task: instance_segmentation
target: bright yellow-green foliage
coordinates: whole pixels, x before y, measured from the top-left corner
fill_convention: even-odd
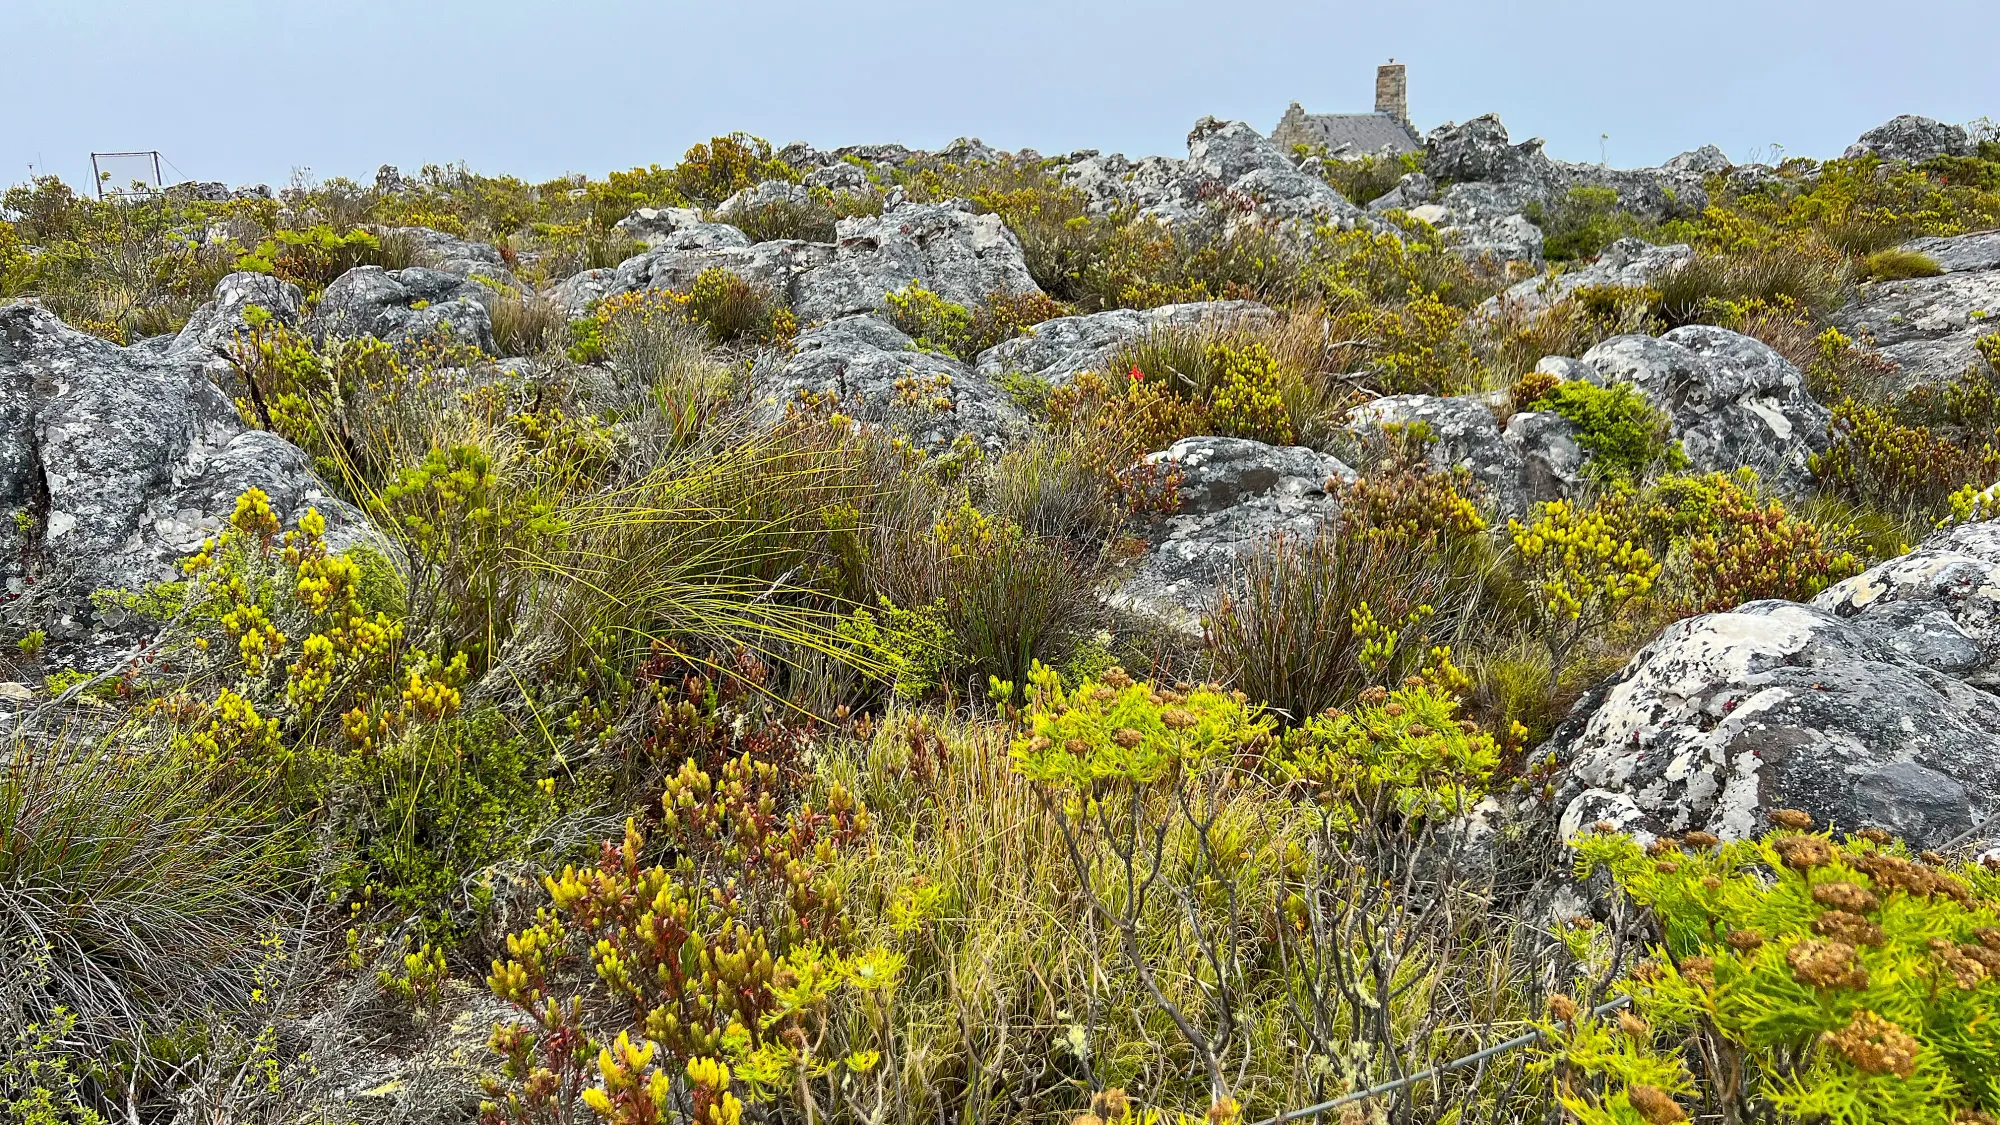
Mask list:
[[[912,280],[911,285],[887,294],[892,319],[899,329],[911,337],[918,350],[949,355],[962,355],[969,350],[972,332],[972,314],[965,306],[948,301]]]
[[[1559,668],[1575,642],[1610,621],[1628,601],[1648,594],[1661,569],[1648,550],[1634,542],[1627,528],[1600,509],[1582,509],[1569,500],[1541,504],[1530,523],[1510,519],[1509,528],[1522,578],[1530,590],[1536,625]]]
[[[382,249],[381,241],[374,235],[358,228],[340,234],[325,223],[301,230],[280,230],[238,259],[234,266],[239,270],[270,274],[297,284],[309,294],[316,293],[349,269],[361,264],[376,264]]]
[[[1633,385],[1619,382],[1603,388],[1578,379],[1556,383],[1529,405],[1529,409],[1555,412],[1577,426],[1577,443],[1592,455],[1587,469],[1601,481],[1637,481],[1659,464],[1671,470],[1685,463],[1685,457],[1670,436],[1670,421],[1662,411],[1655,409]]]
[[[1976,864],[1945,867],[1939,857],[1912,858],[1878,829],[1837,841],[1827,835],[1781,829],[1759,840],[1722,843],[1701,832],[1644,848],[1626,835],[1596,834],[1576,840],[1579,876],[1605,870],[1657,926],[1650,957],[1613,986],[1633,999],[1633,1013],[1608,1026],[1571,1013],[1555,1028],[1558,1089],[1570,1111],[1591,1125],[1657,1125],[1680,1116],[1640,1087],[1682,1095],[1701,1087],[1746,1107],[1769,1107],[1781,1120],[1869,1125],[1950,1125],[2000,1108],[2000,874]],[[1571,949],[1595,969],[1603,956],[1598,929],[1571,930]],[[1784,811],[1786,823],[1811,824],[1804,814]]]
[[[1365,341],[1348,347],[1373,373],[1376,383],[1385,394],[1408,393],[1458,394],[1476,388],[1482,377],[1463,311],[1445,303],[1437,294],[1426,292],[1399,306],[1367,306],[1333,316],[1329,330],[1335,339]]]
[[[1831,536],[1817,524],[1789,513],[1781,499],[1758,497],[1755,473],[1745,469],[1732,476],[1719,473],[1667,476],[1649,487],[1636,501],[1642,522],[1657,530],[1658,538],[1684,549],[1684,563],[1672,568],[1676,588],[1672,594],[1691,612],[1722,611],[1761,597],[1805,601],[1835,583],[1862,571],[1862,561],[1839,541],[1855,538],[1851,528]]]
[[[1889,281],[1940,275],[1944,271],[1935,260],[1918,252],[1899,249],[1886,249],[1867,255],[1861,267],[1867,276],[1874,279]]]
[[[78,1065],[79,1059],[71,1053],[77,1019],[73,1013],[58,1007],[47,1020],[23,1023],[0,1019],[0,1120],[21,1125],[105,1125],[106,1119],[91,1107],[86,1088],[87,1076]],[[35,967],[16,964],[16,971],[34,971]],[[19,1013],[0,1010],[0,1017],[15,1016]]]
[[[1500,759],[1492,736],[1460,718],[1457,693],[1451,686],[1433,684],[1457,673],[1442,650],[1433,657],[1434,671],[1392,691],[1376,688],[1364,693],[1353,708],[1319,714],[1286,734],[1270,761],[1285,780],[1304,784],[1321,805],[1379,812],[1393,807],[1399,815],[1451,817],[1466,814],[1483,796]]]
[[[1185,692],[1161,691],[1115,669],[1102,680],[1085,680],[1066,689],[1061,674],[1044,666],[1034,669],[1028,680],[1028,727],[1011,749],[1016,768],[1025,777],[1064,792],[1071,801],[1089,801],[1102,788],[1121,785],[1149,785],[1178,772],[1191,772],[1264,742],[1276,726],[1273,720],[1241,697],[1207,685]]]
[[[1239,348],[1224,341],[1211,345],[1211,355],[1216,371],[1206,407],[1217,434],[1249,437],[1288,445],[1296,439],[1283,394],[1283,380],[1277,364],[1263,343],[1253,342]]]

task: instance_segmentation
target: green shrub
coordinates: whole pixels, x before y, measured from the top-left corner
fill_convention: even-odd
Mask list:
[[[1543,231],[1545,256],[1554,262],[1594,258],[1606,246],[1623,237],[1647,237],[1653,233],[1649,225],[1620,207],[1617,191],[1609,187],[1583,186],[1572,188],[1552,209],[1531,201],[1525,215]]]
[[[1303,158],[1319,158],[1302,165],[1326,181],[1352,203],[1364,207],[1394,188],[1404,175],[1422,171],[1423,161],[1420,151],[1393,155],[1368,155],[1350,158],[1329,158],[1323,151],[1307,146],[1294,146],[1294,155]]]
[[[919,350],[953,356],[971,363],[982,351],[1025,332],[1045,320],[1067,315],[1069,310],[1043,293],[1018,294],[992,293],[975,310],[947,300],[914,281],[907,286],[887,294],[892,322],[913,340]]]
[[[831,206],[817,201],[802,203],[780,200],[735,212],[729,221],[740,229],[754,242],[794,239],[815,242],[831,242],[835,240],[837,216]]]
[[[555,345],[566,331],[568,320],[565,310],[551,301],[534,295],[524,295],[510,287],[497,288],[489,309],[495,341],[503,355],[517,356],[538,354]]]
[[[672,186],[684,199],[697,204],[716,205],[742,189],[770,180],[797,182],[801,174],[774,155],[769,142],[742,132],[737,132],[692,146],[671,173]]]
[[[1918,252],[1899,249],[1888,249],[1869,254],[1862,263],[1862,272],[1871,279],[1885,281],[1937,276],[1944,272],[1935,260]]]
[[[1590,454],[1589,471],[1599,480],[1608,482],[1640,480],[1657,467],[1675,468],[1686,459],[1670,435],[1670,420],[1631,384],[1615,383],[1603,388],[1578,379],[1556,383],[1530,404],[1530,409],[1554,412],[1576,425],[1578,444]]]
[[[338,234],[331,226],[320,224],[304,230],[281,230],[238,259],[234,266],[239,270],[271,274],[298,285],[308,293],[316,293],[348,270],[362,264],[378,264],[383,250],[383,242],[368,231],[357,229]]]
[[[1442,603],[1450,620],[1452,611],[1441,565],[1415,545],[1385,537],[1351,534],[1331,526],[1308,538],[1283,540],[1241,561],[1223,583],[1204,621],[1204,643],[1220,677],[1298,723],[1325,709],[1349,704],[1364,687],[1397,683],[1432,657],[1433,617]]]
[[[1577,643],[1602,631],[1634,600],[1648,595],[1662,568],[1647,549],[1634,542],[1633,530],[1616,514],[1562,500],[1539,505],[1531,521],[1509,520],[1516,570],[1531,596],[1531,608],[1538,634],[1549,649],[1552,666],[1559,677]]]
[[[1644,848],[1627,836],[1601,833],[1576,840],[1579,874],[1605,871],[1642,914],[1648,957],[1612,986],[1632,999],[1631,1011],[1610,1024],[1558,1004],[1552,1031],[1557,1095],[1570,1112],[1586,1122],[1681,1120],[1681,1099],[1731,1103],[1738,1111],[1783,1121],[1920,1122],[1936,1125],[1979,1120],[2000,1102],[1995,1014],[2000,1014],[2000,933],[1994,873],[1975,864],[1945,865],[1940,857],[1912,858],[1877,828],[1838,841],[1787,827],[1756,841],[1721,842],[1701,831]],[[1570,943],[1596,972],[1609,948],[1602,927],[1572,931]],[[1809,816],[1778,809],[1774,822],[1810,827]]]
[[[1660,293],[1659,314],[1670,327],[1693,323],[1736,324],[1759,309],[1796,308],[1823,316],[1843,305],[1848,291],[1846,264],[1834,250],[1810,241],[1793,245],[1735,250],[1727,253],[1700,249],[1688,262],[1652,281]]]

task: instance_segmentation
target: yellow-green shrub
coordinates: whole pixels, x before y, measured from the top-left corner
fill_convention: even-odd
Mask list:
[[[1591,1123],[1678,1120],[1685,1115],[1672,1096],[1720,1100],[1782,1120],[1927,1125],[1974,1121],[2000,1107],[2000,1020],[2000,925],[1994,872],[1976,865],[1945,866],[1939,857],[1912,858],[1878,829],[1841,839],[1787,828],[1757,840],[1722,843],[1699,831],[1646,849],[1622,834],[1595,834],[1575,840],[1580,875],[1603,870],[1646,916],[1650,957],[1613,986],[1633,998],[1632,1012],[1611,1026],[1569,1008],[1551,1026],[1558,1095],[1573,1115]],[[1602,929],[1571,930],[1571,945],[1592,969],[1603,961]],[[1781,809],[1776,820],[1810,826],[1804,814]]]
[[[1630,528],[1610,514],[1595,508],[1585,509],[1566,499],[1539,505],[1531,521],[1509,520],[1516,568],[1529,591],[1535,624],[1559,673],[1575,644],[1608,624],[1631,600],[1647,595],[1662,569],[1647,550],[1633,541]]]

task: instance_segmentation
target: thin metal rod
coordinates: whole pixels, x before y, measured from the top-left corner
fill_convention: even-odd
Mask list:
[[[1319,1115],[1344,1105],[1396,1091],[1447,1072],[1535,1043],[1545,1036],[1542,1031],[1536,1030],[1460,1058],[1399,1079],[1345,1094],[1333,1099],[1300,1109],[1287,1111],[1256,1125],[1279,1125]],[[1630,996],[1620,996],[1590,1011],[1593,1019],[1625,1006],[1630,1002]]]

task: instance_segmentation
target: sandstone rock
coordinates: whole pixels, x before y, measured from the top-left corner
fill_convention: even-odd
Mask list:
[[[1656,246],[1637,238],[1623,238],[1609,245],[1588,265],[1558,274],[1524,280],[1484,303],[1480,312],[1490,315],[1503,307],[1520,312],[1538,312],[1554,305],[1578,290],[1587,287],[1612,287],[1643,288],[1679,268],[1694,256],[1688,243]]]
[[[1770,347],[1748,336],[1709,326],[1691,324],[1657,337],[1626,335],[1604,340],[1580,359],[1596,383],[1630,382],[1671,419],[1673,436],[1680,441],[1694,470],[1732,472],[1741,467],[1754,468],[1764,483],[1788,495],[1805,495],[1813,482],[1806,458],[1827,448],[1830,413],[1807,393],[1801,373]]]
[[[1466,470],[1481,497],[1503,518],[1525,516],[1534,503],[1573,495],[1586,459],[1575,439],[1575,428],[1565,419],[1548,413],[1516,414],[1503,430],[1487,402],[1479,396],[1441,397],[1413,394],[1382,397],[1351,410],[1347,420],[1349,428],[1364,437],[1387,425],[1424,425],[1430,436],[1429,461],[1437,470]]]
[[[615,223],[615,229],[629,237],[644,243],[650,248],[655,248],[668,236],[680,230],[701,224],[704,220],[700,211],[692,208],[640,208]]]
[[[413,245],[418,264],[463,278],[484,277],[516,290],[526,292],[527,286],[515,277],[496,248],[490,244],[471,241],[425,227],[384,227],[372,228],[383,239],[402,239]]]
[[[1963,524],[1932,534],[1910,553],[1886,561],[1819,594],[1811,604],[1870,631],[1910,660],[1991,690],[2000,686],[2000,591],[2000,521]]]
[[[1031,333],[998,344],[977,355],[975,365],[979,374],[992,380],[1011,372],[1029,375],[1059,387],[1085,371],[1101,371],[1117,348],[1150,332],[1170,328],[1201,329],[1268,322],[1277,316],[1269,307],[1251,301],[1216,301],[1167,305],[1148,310],[1119,309],[1080,316],[1053,319],[1036,325]]]
[[[811,193],[805,186],[780,180],[763,182],[736,192],[715,208],[714,217],[718,222],[730,223],[747,213],[774,206],[808,207],[812,204]]]
[[[1871,155],[1884,160],[1919,163],[1942,156],[1970,156],[1975,154],[1976,147],[1965,127],[1942,123],[1930,118],[1916,115],[1901,115],[1864,133],[1843,155],[1850,159]]]
[[[296,328],[300,320],[303,298],[297,286],[268,275],[244,272],[227,275],[217,284],[211,300],[198,307],[166,349],[166,354],[177,362],[198,366],[233,399],[248,393],[232,355],[238,339],[248,337],[252,329],[250,308],[261,309],[274,323]]]
[[[798,336],[794,355],[766,366],[753,375],[753,392],[766,414],[776,416],[803,391],[834,396],[837,409],[863,421],[899,428],[933,451],[948,448],[963,434],[990,452],[997,452],[1026,423],[1005,392],[954,358],[915,350],[913,341],[885,320],[858,314],[809,328]],[[900,393],[896,383],[906,380],[914,395]]]
[[[311,505],[328,518],[330,540],[340,549],[374,535],[360,511],[327,495],[298,448],[268,432],[245,430],[230,402],[198,364],[122,347],[69,328],[36,305],[20,302],[0,304],[0,502],[8,511],[0,532],[13,626],[44,629],[61,642],[87,641],[93,625],[90,593],[101,588],[135,589],[175,575],[175,563],[223,525],[241,492],[253,486],[265,489],[278,516],[289,523]],[[27,511],[35,526],[25,535],[12,516]]]
[[[651,289],[688,290],[702,273],[713,268],[727,269],[783,303],[796,304],[798,282],[805,274],[833,260],[833,246],[792,240],[774,240],[751,245],[738,229],[721,224],[705,224],[688,228],[667,239],[700,236],[711,226],[732,232],[733,244],[704,248],[677,248],[668,244],[625,260],[609,274],[569,280],[551,290],[550,296],[578,315],[589,301],[609,295]]]
[[[1438,189],[1430,177],[1421,172],[1410,172],[1401,177],[1394,188],[1369,203],[1366,209],[1375,213],[1397,210],[1408,211],[1419,206],[1434,203],[1438,197]]]
[[[1952,382],[1984,359],[1974,346],[1981,337],[2000,331],[2000,233],[1989,232],[1948,238],[1921,238],[1905,244],[1904,248],[1928,255],[1946,272],[1939,276],[1867,284],[1834,320],[1846,332],[1901,368],[1899,387]]]
[[[1726,154],[1717,146],[1710,144],[1680,154],[1668,160],[1662,167],[1662,171],[1697,177],[1704,177],[1729,172],[1733,166]]]
[[[1355,473],[1338,459],[1303,447],[1275,447],[1241,438],[1201,437],[1181,440],[1167,450],[1147,456],[1148,463],[1170,463],[1181,472],[1179,513],[1156,522],[1149,532],[1150,550],[1107,595],[1113,606],[1151,618],[1185,632],[1197,632],[1222,579],[1239,559],[1267,548],[1277,535],[1311,536],[1338,508],[1325,489],[1329,478],[1353,479]]]
[[[1883,826],[1921,847],[1939,846],[2000,808],[2000,699],[1907,656],[1864,621],[1844,620],[1822,609],[1781,601],[1764,601],[1675,623],[1636,655],[1591,708],[1567,721],[1540,753],[1561,765],[1556,797],[1564,839],[1602,819],[1649,835],[1700,829],[1731,839],[1759,834],[1769,807],[1796,807],[1842,829]]]
[[[798,279],[793,307],[803,323],[887,309],[886,295],[915,283],[967,308],[980,305],[993,293],[1020,295],[1041,292],[1028,272],[1019,240],[995,214],[974,215],[962,205],[904,204],[876,217],[840,219],[833,260]]]
[[[871,185],[864,170],[856,165],[841,161],[828,164],[806,174],[802,183],[808,188],[820,188],[857,193],[864,193],[870,190]]]
[[[564,310],[568,318],[575,319],[585,316],[592,305],[617,290],[619,272],[616,267],[585,270],[555,284],[543,292],[543,297]]]
[[[349,270],[326,287],[307,325],[316,339],[368,335],[401,346],[438,338],[494,353],[496,349],[486,302],[491,299],[491,289],[459,275],[422,266],[388,272],[372,265]]]

